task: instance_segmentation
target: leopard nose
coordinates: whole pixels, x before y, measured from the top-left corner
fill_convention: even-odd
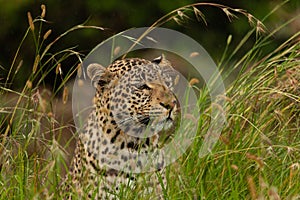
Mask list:
[[[160,102],[159,104],[163,107],[167,109],[171,109],[171,105]]]
[[[161,103],[159,103],[160,105],[168,110],[171,110],[176,106],[177,102],[178,101],[174,100],[173,101],[166,103],[159,102]]]

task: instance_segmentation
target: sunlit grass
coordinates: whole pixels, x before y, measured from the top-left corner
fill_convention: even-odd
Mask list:
[[[282,49],[285,53],[281,53],[279,59],[270,58],[251,68],[237,79],[235,84],[227,90],[228,103],[227,108],[227,126],[223,131],[219,141],[215,147],[212,154],[200,159],[197,155],[201,141],[195,143],[189,152],[170,168],[170,180],[178,180],[170,182],[170,199],[183,198],[188,196],[192,199],[201,197],[201,199],[242,199],[271,198],[277,196],[283,199],[292,198],[299,198],[300,179],[300,143],[299,139],[300,135],[299,127],[300,123],[300,85],[299,50],[300,46],[297,42]],[[289,48],[288,52],[283,50]]]
[[[227,90],[226,107],[227,123],[222,132],[221,136],[212,153],[202,158],[198,156],[203,137],[209,126],[209,109],[201,108],[201,103],[207,105],[206,89],[200,93],[199,104],[203,114],[199,122],[199,132],[189,150],[176,162],[167,168],[168,186],[164,196],[169,199],[279,199],[295,199],[300,198],[300,117],[300,46],[298,40],[300,32],[296,34],[272,53],[262,58],[257,58],[261,47],[266,43],[265,37],[269,39],[273,33],[261,38],[257,36],[257,44],[242,58],[235,60],[234,68],[242,70]],[[101,27],[79,25],[66,31],[53,41],[46,41],[51,31],[43,29],[45,7],[44,6],[40,17],[34,19],[28,14],[29,28],[21,42],[4,85],[0,85],[0,172],[0,199],[61,199],[58,191],[65,172],[69,166],[65,162],[70,155],[64,148],[72,148],[71,139],[74,130],[71,119],[66,113],[70,111],[69,87],[67,83],[71,77],[75,73],[84,56],[72,48],[66,49],[56,52],[51,52],[52,45],[59,42],[61,38],[75,30],[80,29],[92,28],[102,30]],[[31,74],[27,79],[26,84],[19,90],[12,90],[11,84],[20,76],[19,69],[23,67],[21,61],[17,64],[21,48],[26,38],[32,36],[35,45],[36,55],[32,63]],[[250,37],[251,34],[262,32],[263,25],[251,15],[242,10],[235,10],[223,6],[219,6],[231,20],[235,13],[242,14],[252,20],[254,27],[245,37],[232,53],[226,51],[217,66],[221,66],[232,62],[236,53]],[[205,4],[195,4],[174,11],[157,21],[153,26],[161,25],[173,19],[180,24],[193,12],[198,20],[204,20],[204,16],[197,7]],[[54,89],[46,89],[45,76],[55,73]],[[119,198],[137,199],[135,191],[131,191],[125,188]],[[79,61],[73,66],[65,68],[61,63],[74,55]],[[71,137],[63,138],[67,130]],[[142,199],[152,199],[150,194]]]

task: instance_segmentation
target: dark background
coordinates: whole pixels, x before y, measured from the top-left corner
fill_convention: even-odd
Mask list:
[[[43,33],[52,28],[52,33],[46,41],[51,42],[60,34],[74,26],[86,22],[87,25],[92,25],[104,27],[106,31],[100,31],[88,29],[75,31],[66,37],[58,43],[51,49],[51,54],[69,47],[75,47],[75,50],[85,55],[95,47],[100,42],[118,32],[134,27],[142,27],[149,26],[161,17],[171,11],[178,7],[197,2],[190,0],[156,1],[136,1],[130,0],[124,1],[110,0],[106,1],[102,0],[73,1],[65,0],[38,1],[30,0],[0,0],[0,66],[0,82],[5,79],[17,49],[28,27],[27,12],[30,11],[33,18],[38,17],[41,13],[40,5],[45,3],[47,12],[45,18],[48,22],[43,25]],[[237,15],[239,18],[229,22],[225,14],[219,9],[207,6],[197,7],[205,14],[208,25],[206,26],[191,15],[191,19],[180,25],[173,20],[163,25],[163,27],[171,28],[182,32],[190,36],[199,42],[209,53],[217,63],[220,59],[226,45],[227,36],[231,34],[233,39],[230,48],[233,49],[239,43],[241,39],[251,28],[246,18],[241,15]],[[296,0],[292,0],[287,3],[265,20],[264,19],[269,12],[284,1],[277,0],[263,1],[255,0],[247,1],[233,0],[231,1],[209,1],[247,10],[257,18],[263,21],[269,32],[300,13],[300,1]],[[29,75],[31,71],[35,56],[35,49],[31,34],[29,34],[21,48],[16,64],[22,59],[23,60],[22,75],[15,79],[14,87],[18,88],[28,79],[24,78]],[[271,42],[266,46],[264,54],[266,54],[300,29],[300,23],[299,19],[274,35]],[[75,57],[66,60],[64,65],[73,65],[78,61]],[[248,51],[247,46],[251,47],[251,42],[245,46],[245,51]],[[252,39],[254,43],[255,34]],[[51,76],[48,80],[51,82]],[[241,51],[240,54],[246,53]]]

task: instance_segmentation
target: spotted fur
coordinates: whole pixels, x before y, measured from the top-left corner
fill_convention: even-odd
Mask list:
[[[68,178],[70,179],[67,191],[71,193],[75,192],[79,196],[83,198],[94,199],[118,199],[120,188],[129,187],[133,189],[139,187],[140,178],[147,182],[150,188],[143,188],[147,192],[155,192],[158,199],[162,198],[162,191],[166,186],[166,181],[164,171],[164,160],[163,156],[158,156],[160,137],[164,134],[170,134],[167,130],[172,130],[179,115],[179,104],[172,90],[174,83],[174,71],[169,61],[164,58],[164,55],[151,61],[138,58],[134,58],[118,60],[114,62],[106,68],[96,63],[88,65],[87,73],[93,84],[96,89],[93,108],[84,127],[80,133],[76,148],[74,157]],[[134,173],[141,172],[146,168],[152,171],[156,170],[160,173],[144,173],[143,176]]]

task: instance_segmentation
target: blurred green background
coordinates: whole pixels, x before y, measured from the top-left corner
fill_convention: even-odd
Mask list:
[[[34,18],[41,14],[40,4],[45,4],[47,10],[45,18],[48,22],[42,26],[45,33],[48,29],[52,29],[52,33],[47,40],[50,42],[63,32],[76,25],[86,22],[87,25],[93,25],[108,28],[104,31],[90,30],[82,30],[76,31],[66,37],[51,49],[52,53],[70,47],[76,47],[75,50],[80,52],[85,55],[95,47],[100,42],[118,32],[134,27],[142,27],[149,26],[161,17],[171,11],[178,7],[197,2],[190,0],[156,1],[137,1],[129,0],[125,1],[109,0],[108,1],[100,0],[75,1],[65,0],[37,1],[35,0],[0,0],[1,7],[0,10],[0,66],[1,64],[0,84],[7,74],[10,67],[16,51],[28,27],[27,13],[29,10]],[[225,48],[227,37],[231,34],[233,38],[230,48],[233,49],[239,43],[241,39],[251,28],[245,17],[238,15],[239,18],[229,22],[225,14],[218,9],[206,6],[201,7],[197,7],[205,14],[208,25],[197,21],[195,17],[191,17],[191,20],[185,21],[182,25],[178,25],[174,20],[162,25],[165,27],[171,28],[182,32],[197,40],[208,52],[217,63],[220,59]],[[265,21],[264,19],[275,7],[283,2],[279,0],[261,1],[257,0],[245,1],[236,0],[230,1],[206,1],[209,2],[219,3],[236,8],[245,9],[259,19],[263,21],[265,25],[270,32],[274,29],[300,13],[300,0],[291,0],[270,16]],[[22,67],[23,75],[30,74],[35,55],[35,48],[31,35],[26,40],[20,51],[16,64],[16,66],[21,58],[24,62]],[[273,40],[266,48],[266,53],[279,44],[291,35],[300,30],[300,20],[298,19],[273,36]],[[70,59],[66,61],[65,65],[73,65],[77,61],[74,56],[74,60]],[[20,80],[16,87],[20,86],[26,79],[22,80],[26,76],[22,76],[15,80]],[[245,47],[245,51],[249,50]],[[255,38],[254,34],[253,43]]]

